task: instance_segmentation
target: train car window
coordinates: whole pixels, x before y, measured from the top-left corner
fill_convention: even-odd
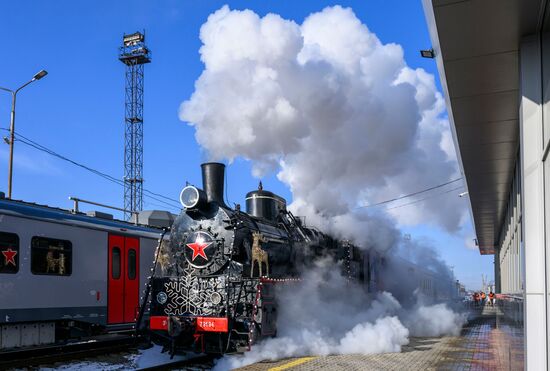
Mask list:
[[[136,252],[133,248],[128,251],[128,279],[132,280],[136,278]]]
[[[112,270],[111,275],[113,279],[118,279],[120,278],[121,266],[121,255],[120,248],[118,247],[114,247],[112,251]]]
[[[19,268],[19,239],[18,235],[11,233],[0,232],[0,273],[9,273],[14,274],[18,272]]]
[[[68,276],[72,274],[72,243],[69,241],[43,237],[38,237],[36,236],[31,238],[31,273],[39,275],[45,275]]]

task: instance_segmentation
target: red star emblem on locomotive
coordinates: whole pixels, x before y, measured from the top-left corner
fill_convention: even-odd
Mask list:
[[[12,249],[10,248],[6,249],[8,250],[2,251],[2,253],[4,256],[5,261],[5,265],[11,264],[14,266],[16,266],[15,259],[16,254],[17,256],[17,251],[10,250]]]
[[[192,261],[194,261],[197,256],[200,256],[206,260],[208,260],[208,258],[205,252],[204,253],[204,249],[210,246],[213,242],[205,242],[203,238],[200,233],[197,233],[197,236],[195,242],[191,243],[187,243],[186,246],[192,250],[193,250]]]

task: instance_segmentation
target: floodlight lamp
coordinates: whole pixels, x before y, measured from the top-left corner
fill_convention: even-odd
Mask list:
[[[131,46],[136,45],[141,42],[144,42],[144,34],[139,33],[141,32],[136,32],[136,33],[128,35],[124,35],[123,38],[123,44],[126,46]]]
[[[420,53],[423,58],[432,58],[432,60],[435,56],[434,50],[432,49],[428,49],[430,50],[420,50]]]

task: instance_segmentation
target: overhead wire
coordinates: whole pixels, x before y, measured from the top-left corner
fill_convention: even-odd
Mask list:
[[[161,208],[165,208],[168,206],[153,202],[152,202],[148,200],[145,200],[143,201],[145,206],[153,206]],[[168,207],[173,207],[171,206],[170,206]]]
[[[445,186],[456,182],[463,179],[462,176],[461,178],[457,178],[440,184],[438,185],[427,188],[411,193],[401,196],[382,201],[372,204],[359,206],[354,209],[356,209],[373,207],[382,205],[386,204],[406,198],[412,197],[429,191],[444,187]]]
[[[60,154],[26,137],[19,133],[15,132],[14,131],[15,139],[19,142],[67,162],[84,169],[107,180],[124,187],[124,183],[123,181],[105,173],[78,162]],[[179,201],[163,195],[151,191],[147,189],[143,188],[144,194],[147,197],[163,204],[173,209],[177,209],[179,212]],[[8,129],[0,128],[3,130],[9,131]],[[156,198],[158,197],[163,199]],[[171,202],[164,201],[166,200]]]
[[[439,196],[455,191],[465,188],[461,186],[433,195],[417,200],[407,203],[391,207],[386,208],[385,210],[390,210],[395,209],[414,204]]]
[[[22,143],[51,155],[95,174],[120,186],[124,186],[124,182],[110,175],[75,161],[52,150],[14,131],[15,139]],[[359,206],[353,209],[369,208],[379,206],[414,196],[443,187],[463,179],[461,177],[430,187],[411,193],[372,204]],[[145,196],[172,208],[180,210],[179,201],[158,193],[153,192],[144,188]],[[394,209],[418,203],[426,200],[435,197],[461,189],[463,185],[450,190],[404,204],[388,208],[386,210]],[[228,202],[227,186],[225,189],[225,197]],[[173,204],[157,198],[153,196],[159,197],[174,203]],[[224,181],[227,185],[227,174]],[[1,128],[2,130],[9,131],[9,129]]]

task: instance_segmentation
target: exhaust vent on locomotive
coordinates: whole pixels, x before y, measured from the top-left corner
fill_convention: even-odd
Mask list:
[[[275,221],[280,211],[286,211],[286,200],[283,198],[271,192],[263,190],[261,181],[259,184],[258,190],[248,192],[246,196],[246,212],[252,216],[269,220]]]
[[[215,202],[219,206],[227,208],[225,204],[223,196],[224,192],[225,165],[221,163],[211,162],[201,164],[203,185],[204,192],[206,193],[207,201],[209,203]]]

